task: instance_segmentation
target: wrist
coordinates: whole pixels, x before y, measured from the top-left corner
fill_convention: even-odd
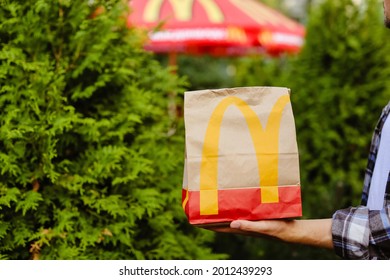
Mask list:
[[[278,232],[275,232],[277,238],[281,240],[286,242],[295,243],[319,247],[333,249],[333,244],[331,228],[332,219],[318,219],[316,220],[294,220],[284,221],[280,226]]]

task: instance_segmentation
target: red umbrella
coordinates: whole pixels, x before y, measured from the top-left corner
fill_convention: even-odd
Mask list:
[[[149,40],[144,47],[154,52],[167,53],[178,53],[224,55],[240,55],[260,52],[275,55],[283,53],[298,53],[304,41],[305,29],[302,25],[296,22],[277,11],[255,0],[129,0],[131,13],[128,19],[128,25],[143,28],[149,31]]]

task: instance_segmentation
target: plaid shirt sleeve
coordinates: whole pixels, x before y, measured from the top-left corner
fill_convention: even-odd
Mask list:
[[[336,253],[341,257],[345,259],[390,259],[390,226],[389,205],[381,210],[370,211],[366,206],[361,206],[359,207],[352,207],[335,212],[333,216],[332,231],[334,248]]]
[[[333,243],[335,251],[339,256],[345,259],[390,259],[390,175],[388,180],[385,193],[384,206],[382,210],[370,210],[366,207],[370,186],[371,180],[379,146],[382,127],[390,111],[390,102],[382,112],[381,116],[375,129],[373,136],[365,175],[361,206],[357,207],[352,207],[336,211],[333,216],[332,229]]]

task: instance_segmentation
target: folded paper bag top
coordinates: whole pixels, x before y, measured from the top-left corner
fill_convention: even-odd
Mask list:
[[[255,220],[300,217],[302,214],[298,149],[296,139],[295,124],[290,99],[290,89],[281,87],[243,87],[239,88],[214,89],[185,92],[184,117],[185,123],[186,147],[182,197],[182,205],[190,223],[199,226],[210,226],[227,223],[237,219]]]

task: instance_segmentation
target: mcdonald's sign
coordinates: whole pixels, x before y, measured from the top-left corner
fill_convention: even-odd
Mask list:
[[[237,219],[247,219],[252,220],[293,217],[301,216],[301,204],[298,151],[295,132],[295,127],[290,98],[289,90],[285,88],[267,87],[245,87],[241,88],[187,92],[185,96],[186,152],[186,160],[183,184],[183,207],[191,223],[201,225],[227,222]]]

